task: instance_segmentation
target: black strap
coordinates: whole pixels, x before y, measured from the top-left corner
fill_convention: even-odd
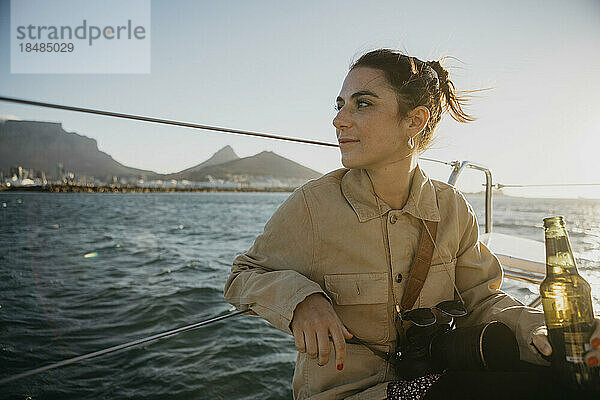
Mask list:
[[[390,353],[379,350],[355,336],[354,336],[350,339],[346,340],[347,343],[355,344],[359,344],[364,346],[366,347],[377,356],[381,358],[385,361],[389,363],[393,356],[393,353]]]

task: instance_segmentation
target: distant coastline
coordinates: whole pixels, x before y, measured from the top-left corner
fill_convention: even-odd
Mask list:
[[[0,184],[0,193],[10,192],[15,193],[29,192],[52,193],[161,193],[190,193],[194,192],[217,193],[221,192],[244,193],[292,193],[297,187],[196,187],[192,186],[184,187],[172,187],[156,186],[148,187],[144,186],[112,184],[103,185],[61,184],[55,184],[24,186],[9,186]],[[500,192],[494,191],[493,197],[502,197],[520,199],[563,200],[574,200],[588,202],[600,202],[600,199],[588,198],[529,197],[507,195]],[[466,196],[484,197],[486,192],[462,192]]]
[[[60,122],[9,120],[0,123],[0,185],[17,187],[34,186],[39,189],[23,189],[29,191],[62,192],[84,192],[219,191],[287,191],[323,174],[270,151],[263,151],[252,156],[240,158],[230,145],[223,147],[206,160],[183,170],[165,174],[129,167],[114,160],[110,155],[99,150],[96,140],[73,132],[65,131]]]
[[[299,186],[275,186],[271,187],[247,186],[196,186],[192,185],[174,186],[141,186],[133,184],[83,184],[72,182],[65,183],[51,183],[32,185],[14,185],[0,184],[0,192],[37,192],[60,193],[76,192],[77,193],[101,193],[156,192],[292,192]],[[479,192],[461,192],[465,195],[472,196],[485,196],[485,191]],[[495,190],[493,196],[499,196],[514,197]]]
[[[242,187],[165,187],[155,186],[151,187],[131,185],[120,185],[116,184],[100,185],[63,184],[49,184],[45,185],[25,186],[14,186],[0,185],[0,192],[35,192],[58,193],[139,193],[162,192],[292,192],[296,187],[268,187],[264,188]]]

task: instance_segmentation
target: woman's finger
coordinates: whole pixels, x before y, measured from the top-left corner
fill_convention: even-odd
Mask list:
[[[326,365],[329,359],[330,353],[330,347],[328,331],[326,330],[318,330],[317,332],[318,352],[319,350],[318,359],[318,365],[322,366]]]
[[[550,356],[552,353],[552,348],[550,344],[547,336],[543,333],[538,333],[533,335],[532,341],[535,346],[542,354],[546,356]]]
[[[304,331],[304,338],[306,345],[306,349],[308,354],[310,358],[314,359],[317,358],[318,354],[317,339],[314,331]]]
[[[304,353],[306,352],[306,346],[304,338],[304,333],[303,331],[299,329],[295,329],[293,332],[296,347],[299,352]]]
[[[354,336],[353,335],[350,331],[348,331],[346,327],[342,325],[343,337],[344,335],[345,339],[350,339]]]
[[[590,343],[594,349],[600,349],[600,319],[596,318],[595,321],[595,329],[590,338]]]
[[[600,363],[600,350],[594,349],[595,350],[588,351],[585,355],[585,361],[590,367],[594,367],[599,365]]]
[[[343,365],[345,360],[346,352],[346,344],[342,330],[345,328],[336,327],[330,330],[331,336],[332,337],[334,346],[336,363],[336,368],[341,371],[343,369]]]

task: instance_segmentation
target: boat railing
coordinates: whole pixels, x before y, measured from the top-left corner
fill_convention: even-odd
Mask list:
[[[469,161],[453,161],[449,162],[430,158],[420,157],[421,160],[444,164],[453,168],[446,183],[454,186],[465,167],[481,171],[485,174],[485,233],[480,235],[480,239],[498,258],[502,267],[504,278],[540,285],[545,276],[545,259],[544,244],[534,240],[498,233],[492,233],[492,173],[488,167]],[[538,295],[528,306],[535,307],[539,306],[541,299]]]
[[[492,233],[492,176],[491,171],[486,167],[470,161],[453,161],[449,162],[430,158],[421,157],[420,159],[422,160],[445,164],[450,166],[453,168],[447,183],[454,186],[459,176],[466,167],[484,172],[486,180],[485,183],[485,233]]]

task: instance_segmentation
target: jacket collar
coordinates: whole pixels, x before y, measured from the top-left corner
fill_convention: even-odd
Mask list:
[[[366,170],[362,169],[351,169],[342,177],[341,184],[341,189],[343,194],[357,215],[360,222],[364,222],[383,215],[392,208],[375,195],[371,182]],[[432,221],[440,221],[440,217],[435,188],[427,175],[421,169],[417,163],[414,173],[411,185],[409,197],[402,211],[410,214],[417,218]]]

